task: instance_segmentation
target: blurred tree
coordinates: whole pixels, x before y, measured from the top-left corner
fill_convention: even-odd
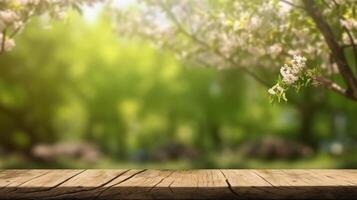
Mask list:
[[[193,145],[207,155],[226,148],[237,148],[238,144],[249,138],[255,138],[270,134],[280,135],[286,137],[300,137],[304,141],[316,143],[326,138],[333,139],[335,133],[348,134],[356,137],[355,105],[333,94],[318,90],[304,90],[302,95],[291,94],[293,103],[279,106],[271,106],[264,95],[267,91],[237,69],[217,70],[203,67],[195,63],[178,61],[171,53],[157,50],[141,40],[126,40],[113,33],[110,20],[104,16],[92,24],[88,24],[76,15],[71,16],[68,22],[53,22],[53,26],[47,29],[39,29],[44,24],[40,19],[31,22],[26,30],[17,39],[21,45],[8,54],[3,54],[0,60],[0,138],[0,147],[10,150],[17,150],[27,154],[34,145],[44,142],[49,143],[61,141],[65,139],[84,141],[97,144],[105,153],[113,158],[121,159],[130,158],[136,152],[144,152],[148,154],[169,141]],[[301,121],[296,120],[300,113],[304,114]],[[312,132],[312,137],[306,134]]]
[[[87,5],[92,5],[100,0],[83,0],[65,1],[35,0],[6,0],[0,2],[0,55],[8,51],[12,50],[15,46],[15,42],[13,38],[22,31],[22,30],[31,19],[38,16],[44,16],[51,17],[57,19],[61,19],[65,18],[66,12],[71,9],[81,12],[82,6]]]
[[[357,5],[354,0],[334,1],[327,2],[323,0],[298,0],[294,1],[280,0],[271,1],[257,0],[247,2],[239,1],[172,1],[162,0],[156,1],[145,0],[135,9],[115,9],[114,13],[120,33],[134,35],[154,41],[157,45],[171,50],[184,58],[217,68],[238,68],[266,86],[270,86],[270,79],[262,76],[261,73],[276,70],[276,63],[283,63],[288,55],[294,55],[294,59],[280,69],[282,79],[268,92],[275,98],[286,100],[285,93],[290,87],[298,90],[312,81],[352,100],[357,100],[357,80],[355,76],[357,51],[355,42],[357,22],[355,10]],[[346,89],[328,78],[337,74],[345,83]],[[312,62],[308,63],[310,69],[305,69],[306,58],[300,55],[305,53]]]
[[[0,60],[0,66],[1,76],[0,83],[1,87],[0,94],[1,122],[0,131],[6,148],[16,148],[19,142],[23,152],[30,153],[29,149],[35,144],[41,142],[49,142],[56,140],[52,124],[53,116],[55,115],[56,109],[63,101],[63,92],[69,83],[68,67],[58,57],[65,51],[64,47],[66,40],[62,41],[61,45],[57,45],[51,41],[64,35],[64,31],[53,34],[41,34],[41,36],[34,34],[37,30],[38,26],[34,25],[29,27],[29,29],[20,40],[25,43],[21,48],[17,48],[12,54],[4,54]],[[36,44],[36,50],[34,50],[34,44]],[[32,52],[30,58],[28,52]]]
[[[310,1],[277,1],[256,0],[247,2],[241,1],[170,1],[162,0],[156,1],[144,0],[135,7],[113,9],[114,19],[117,24],[117,29],[120,34],[134,36],[151,41],[159,47],[170,50],[185,60],[193,61],[202,65],[220,69],[235,68],[247,74],[261,84],[269,88],[274,78],[271,73],[278,70],[277,63],[289,63],[280,68],[281,74],[277,84],[268,90],[273,100],[286,100],[286,91],[290,88],[294,88],[303,95],[289,94],[291,103],[295,105],[300,114],[300,141],[316,145],[313,133],[314,119],[318,106],[324,104],[323,91],[306,89],[306,93],[299,89],[311,83],[323,86],[352,100],[357,100],[357,81],[356,77],[357,61],[357,53],[355,45],[356,31],[355,9],[357,5],[354,1],[323,1],[318,0]],[[346,84],[346,89],[339,85],[343,80]],[[287,60],[288,56],[295,56],[291,61]],[[300,55],[305,55],[308,59],[306,64],[306,58]]]

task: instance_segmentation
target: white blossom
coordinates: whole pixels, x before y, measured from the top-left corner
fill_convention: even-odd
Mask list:
[[[276,63],[283,63],[285,59],[282,55],[291,55],[293,59],[280,68],[280,78],[278,84],[269,89],[269,93],[285,100],[285,91],[292,87],[299,88],[309,83],[312,74],[321,73],[326,73],[327,69],[320,71],[314,69],[306,69],[306,58],[300,55],[309,55],[314,58],[317,67],[329,63],[329,47],[319,29],[313,27],[306,14],[297,14],[301,11],[283,3],[266,2],[252,3],[248,1],[224,1],[217,5],[208,0],[140,0],[140,4],[136,10],[122,9],[115,10],[113,17],[116,23],[118,32],[122,35],[132,37],[138,36],[143,39],[151,41],[159,47],[178,52],[181,58],[200,63],[220,69],[233,68],[248,68],[253,71],[262,68],[276,68]],[[341,45],[352,44],[345,30],[341,34],[341,38],[336,38]],[[348,29],[356,29],[356,20],[348,19],[340,22]],[[326,7],[321,11],[326,20],[338,18],[331,11],[324,14],[324,10],[333,10],[335,7]],[[346,11],[341,11],[341,16],[350,17],[352,9],[346,7]],[[160,24],[166,24],[165,31],[161,31]],[[161,17],[152,18],[154,12]],[[356,38],[356,32],[352,30],[352,37]],[[345,2],[354,0],[335,0]],[[132,17],[135,12],[138,17]],[[188,56],[183,52],[189,52]]]
[[[342,19],[341,18],[340,23],[344,26],[349,30],[357,29],[357,20],[355,19],[349,18],[351,19]]]
[[[295,83],[299,78],[299,76],[306,65],[305,62],[306,62],[306,58],[302,56],[298,55],[294,55],[293,59],[291,60],[290,65],[286,64],[280,69],[280,73],[283,78],[283,82],[288,85],[291,85]]]
[[[292,62],[291,60],[292,68],[298,71],[296,72],[298,73],[306,67],[306,58],[302,56],[298,55],[294,55]]]
[[[2,50],[7,51],[9,51],[13,49],[15,46],[15,41],[12,39],[5,39],[5,41],[3,45],[4,38],[2,37],[4,37],[1,33],[0,35],[0,49],[1,51],[3,47],[4,49]]]
[[[15,43],[14,39],[9,39],[5,41],[4,49],[5,51],[9,51],[13,49],[15,47]]]
[[[0,11],[0,22],[1,20],[4,24],[9,25],[10,25],[16,21],[19,17],[14,11],[10,10],[6,10],[4,11]]]
[[[281,66],[280,72],[283,77],[288,76],[290,73],[291,75],[291,70],[289,66],[286,64],[282,67]]]
[[[270,55],[274,58],[278,56],[282,51],[283,49],[281,45],[277,43],[269,47],[268,51]]]
[[[1,34],[1,49],[0,53],[12,50],[15,46],[15,42],[13,39],[14,35],[18,34],[25,26],[27,22],[31,17],[44,15],[59,19],[63,19],[68,9],[74,7],[78,8],[82,5],[92,5],[93,3],[102,0],[0,0],[0,33],[6,33],[4,36]]]
[[[295,83],[299,78],[296,76],[292,74],[288,74],[288,75],[283,77],[283,80],[286,84],[291,85]]]

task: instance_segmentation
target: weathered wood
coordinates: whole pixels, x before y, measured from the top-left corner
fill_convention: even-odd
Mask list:
[[[47,173],[47,171],[45,170],[11,170],[7,171],[4,171],[0,172],[0,189],[2,189],[6,187],[15,187],[20,185],[32,179]]]
[[[221,170],[8,170],[0,171],[0,199],[118,199],[215,199],[330,199],[357,199],[357,170],[232,170],[225,169]]]

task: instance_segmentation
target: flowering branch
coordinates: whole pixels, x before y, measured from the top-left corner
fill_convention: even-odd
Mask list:
[[[346,97],[352,100],[357,100],[357,98],[350,94],[349,91],[343,88],[335,82],[329,79],[318,74],[315,69],[306,69],[306,58],[299,56],[294,56],[294,57],[290,64],[285,64],[282,68],[281,66],[280,72],[281,76],[278,82],[272,87],[267,91],[270,95],[272,103],[276,98],[279,103],[281,100],[288,101],[286,97],[286,92],[290,89],[288,88],[294,87],[298,91],[303,86],[307,86],[310,84],[317,86],[322,86],[337,93]]]
[[[306,58],[302,56],[295,55],[289,64],[284,64],[280,69],[280,77],[277,83],[273,87],[268,90],[272,102],[276,99],[280,102],[281,100],[288,101],[286,97],[286,91],[292,87],[299,91],[301,87],[306,86],[311,83],[311,81],[317,74],[315,69],[307,69],[306,64]]]
[[[218,56],[225,60],[233,66],[239,66],[231,57],[228,57],[223,54],[216,48],[212,48],[210,45],[196,37],[196,35],[189,33],[180,22],[177,18],[174,13],[171,12],[171,11],[164,2],[160,1],[159,1],[162,8],[171,20],[173,21],[180,32],[189,38],[190,38],[195,42],[204,47],[208,49],[210,49]],[[256,74],[247,68],[243,66],[238,67],[244,72],[263,85],[267,87],[269,87],[269,83],[264,80],[261,78]]]
[[[353,50],[354,54],[354,58],[356,63],[357,61],[357,49],[353,36],[352,32],[349,30],[354,30],[352,29],[357,28],[357,21],[352,19],[349,20],[347,19],[342,15],[341,15],[339,10],[340,8],[340,4],[339,4],[334,0],[332,1],[335,6],[337,10],[337,14],[340,19],[340,23],[347,35]],[[356,66],[355,65],[357,71],[357,64]]]
[[[338,43],[335,38],[331,28],[325,20],[323,19],[319,9],[317,7],[314,0],[303,0],[304,5],[305,9],[308,14],[313,20],[323,36],[328,46],[332,53],[332,55],[345,82],[348,87],[347,94],[352,96],[353,99],[357,99],[357,80],[348,64],[342,48]]]
[[[327,0],[323,6],[326,10],[322,12],[313,0],[305,0],[298,4],[294,2],[301,2],[290,0],[267,1],[262,4],[254,3],[249,3],[245,1],[221,1],[213,3],[209,0],[192,0],[188,1],[176,0],[141,0],[137,10],[116,9],[117,31],[130,37],[137,36],[150,40],[159,47],[168,49],[175,52],[181,58],[197,61],[219,69],[236,67],[246,73],[265,86],[271,87],[262,77],[258,76],[258,70],[265,73],[270,69],[274,70],[275,63],[284,62],[286,56],[291,56],[295,55],[291,62],[281,68],[279,81],[269,90],[271,97],[279,97],[279,100],[287,100],[284,93],[291,88],[298,90],[313,83],[318,83],[326,88],[353,99],[357,96],[357,82],[344,54],[343,49],[349,42],[338,41],[327,22],[329,18],[333,19],[336,7]],[[346,84],[347,90],[326,78],[322,75],[340,74]],[[341,4],[340,16],[350,16],[353,8]],[[315,66],[311,68],[304,67],[306,59],[300,55],[308,55],[315,58],[311,61]],[[343,26],[350,30],[352,20],[348,19]],[[350,41],[354,36],[343,33],[343,37],[348,36]],[[288,4],[288,7],[281,4]],[[351,45],[355,46],[356,42]]]
[[[90,5],[101,0],[80,0],[64,1],[42,0],[8,0],[4,1],[0,1],[0,32],[3,34],[0,34],[0,44],[1,48],[0,51],[0,55],[8,51],[12,50],[15,46],[15,42],[13,38],[22,30],[31,17],[35,16],[39,16],[47,13],[52,17],[57,19],[61,19],[64,15],[67,10],[71,8],[75,8],[80,9],[80,5],[86,4]]]

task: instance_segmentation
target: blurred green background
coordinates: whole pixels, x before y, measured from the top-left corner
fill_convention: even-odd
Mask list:
[[[160,51],[143,41],[126,39],[114,34],[108,17],[103,16],[94,21],[89,22],[74,13],[67,22],[52,21],[49,25],[40,19],[35,20],[16,38],[18,46],[11,52],[0,57],[0,168],[185,168],[357,168],[356,148],[357,130],[357,104],[330,92],[307,89],[296,97],[294,102],[273,105],[269,103],[267,90],[237,70],[214,70],[179,61],[176,57],[168,52]]]

